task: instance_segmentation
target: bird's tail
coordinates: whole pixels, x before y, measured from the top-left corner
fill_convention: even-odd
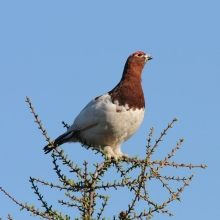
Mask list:
[[[68,142],[69,138],[70,140],[71,138],[72,137],[74,132],[72,131],[68,132],[67,132],[61,135],[56,139],[53,141],[53,145],[49,144],[44,147],[43,149],[46,155],[48,153],[57,147],[61,145],[66,142]]]

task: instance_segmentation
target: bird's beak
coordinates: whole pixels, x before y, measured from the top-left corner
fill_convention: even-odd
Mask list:
[[[150,60],[154,58],[148,54],[146,54],[145,57],[145,61],[146,63],[149,59]]]

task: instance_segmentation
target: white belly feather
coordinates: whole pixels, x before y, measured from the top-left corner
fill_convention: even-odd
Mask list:
[[[74,122],[77,126],[81,128],[80,137],[88,143],[96,144],[94,146],[112,146],[113,148],[120,145],[134,134],[142,123],[144,116],[144,109],[129,109],[129,105],[123,106],[119,106],[118,102],[112,103],[109,94],[106,94],[100,97],[99,97],[97,101],[94,98],[79,115]],[[83,129],[84,122],[83,117],[87,122],[90,121],[91,127],[87,126]]]

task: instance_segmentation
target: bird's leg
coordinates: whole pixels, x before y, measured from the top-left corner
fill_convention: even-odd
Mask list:
[[[121,145],[117,146],[113,149],[114,153],[118,156],[116,157],[128,157],[129,159],[129,155],[127,154],[123,154],[121,151]]]
[[[107,146],[106,146],[104,147],[103,147],[105,155],[106,153],[107,158],[111,158],[112,157],[116,159],[119,157],[119,156],[115,154],[112,148],[113,147]]]

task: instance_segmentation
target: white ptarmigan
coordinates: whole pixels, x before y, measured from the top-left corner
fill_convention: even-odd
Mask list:
[[[145,109],[145,101],[141,83],[142,81],[141,77],[143,69],[147,61],[152,59],[151,56],[142,52],[138,51],[129,56],[125,64],[124,70],[120,81],[114,89],[105,94],[92,99],[87,105],[79,114],[75,119],[73,123],[65,133],[61,135],[53,142],[53,146],[47,145],[44,148],[45,153],[49,153],[53,148],[68,142],[80,142],[88,146],[101,147],[104,151],[108,158],[113,157],[116,159],[123,156],[129,157],[128,155],[121,153],[121,147],[122,143],[129,139],[137,130],[143,121]]]

